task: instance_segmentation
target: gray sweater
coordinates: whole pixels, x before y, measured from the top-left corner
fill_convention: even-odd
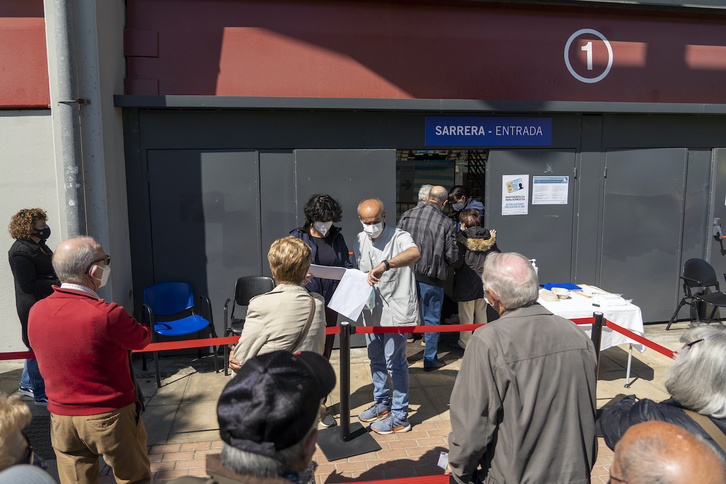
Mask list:
[[[464,483],[471,482],[478,465],[482,467],[481,478],[486,483],[538,484],[551,483],[589,483],[591,470],[596,460],[597,444],[595,433],[596,393],[596,357],[593,343],[574,323],[551,313],[539,304],[505,312],[499,319],[475,331],[468,344],[452,394],[450,407],[452,431],[449,437],[449,461],[454,481]]]

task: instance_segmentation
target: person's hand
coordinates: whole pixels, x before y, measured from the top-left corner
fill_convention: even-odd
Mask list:
[[[235,372],[239,371],[242,367],[241,363],[231,354],[230,353],[229,360],[229,368]],[[234,348],[234,346],[232,350],[233,352]]]
[[[381,263],[370,271],[368,272],[368,276],[367,278],[369,285],[373,286],[375,284],[379,282],[383,274],[386,270],[385,264]]]
[[[307,285],[312,279],[313,278],[314,278],[313,274],[307,273],[303,282],[303,285]]]

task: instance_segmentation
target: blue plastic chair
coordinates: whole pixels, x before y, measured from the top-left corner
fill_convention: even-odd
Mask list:
[[[150,327],[152,331],[152,341],[157,342],[160,336],[178,336],[196,333],[210,326],[210,338],[216,338],[217,334],[214,326],[212,309],[210,301],[206,296],[199,296],[200,302],[205,302],[209,319],[206,319],[197,313],[194,301],[194,296],[191,283],[171,281],[158,283],[148,287],[144,291],[144,314],[148,315]],[[156,369],[157,386],[161,387],[158,352],[153,352]],[[219,372],[219,365],[217,359],[217,347],[214,345],[214,355],[215,371]],[[198,354],[201,358],[201,347]]]

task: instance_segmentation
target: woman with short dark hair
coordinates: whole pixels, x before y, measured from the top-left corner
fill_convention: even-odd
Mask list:
[[[337,267],[353,268],[349,258],[349,251],[340,229],[332,224],[342,219],[342,209],[340,203],[328,194],[314,194],[307,201],[303,210],[306,220],[304,226],[291,231],[290,235],[299,238],[309,245],[312,250],[312,264]],[[336,326],[338,313],[327,307],[330,299],[337,288],[339,281],[331,279],[311,278],[305,287],[311,292],[315,292],[322,295],[326,300],[326,321],[328,327]],[[335,335],[328,335],[326,339],[325,349],[323,355],[329,359],[331,354]]]
[[[700,424],[684,411],[689,410],[704,416],[712,421],[720,431],[726,433],[726,352],[726,332],[712,327],[697,327],[681,335],[681,341],[685,343],[669,370],[665,386],[671,397],[659,403],[646,399],[638,399],[633,395],[628,396],[614,404],[603,408],[598,424],[602,431],[605,441],[612,450],[628,428],[640,422],[656,420],[672,423],[707,441],[720,451],[722,458],[726,458],[726,451],[718,446]]]
[[[304,225],[291,231],[290,235],[298,238],[308,244],[312,250],[312,263],[318,265],[349,268],[354,268],[350,261],[348,248],[340,229],[333,224],[342,220],[342,208],[339,202],[331,196],[326,194],[314,194],[309,198],[304,207],[303,211],[306,220]],[[305,287],[310,291],[322,295],[325,300],[325,316],[327,327],[333,327],[337,325],[338,313],[327,306],[339,284],[339,280],[315,278],[310,278]],[[329,359],[332,352],[335,335],[326,335],[323,356]],[[336,424],[335,420],[327,410],[321,421],[322,426],[328,427]]]
[[[15,240],[8,253],[10,266],[14,279],[17,311],[22,327],[22,340],[27,347],[31,348],[27,333],[28,320],[30,309],[37,301],[53,294],[52,285],[61,285],[52,266],[52,250],[45,244],[50,235],[50,229],[47,224],[47,216],[45,211],[39,208],[19,210],[11,219],[9,226],[9,233]],[[35,359],[27,359],[25,363],[19,388],[21,394],[34,398],[37,405],[47,405],[44,382]]]

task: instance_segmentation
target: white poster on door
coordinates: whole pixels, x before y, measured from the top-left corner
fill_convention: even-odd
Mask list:
[[[528,215],[529,193],[529,175],[502,175],[502,215]]]
[[[538,205],[567,204],[568,198],[569,176],[533,176],[532,199],[532,205]]]

